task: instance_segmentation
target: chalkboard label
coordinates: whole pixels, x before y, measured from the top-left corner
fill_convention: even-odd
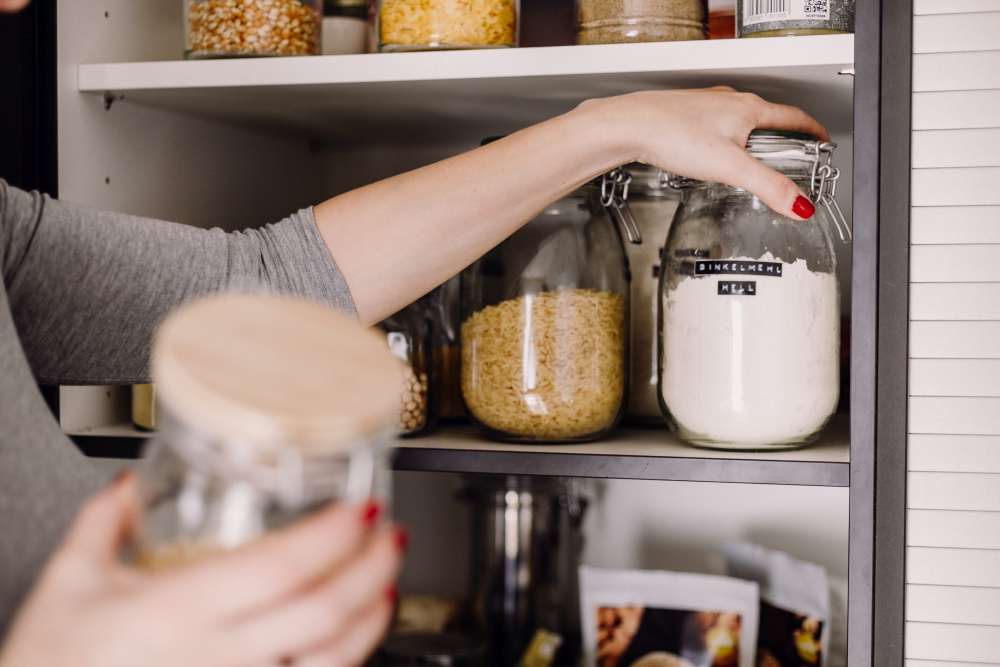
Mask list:
[[[718,281],[718,295],[723,296],[756,296],[756,281]]]
[[[767,262],[732,260],[697,260],[695,264],[695,276],[714,275],[749,275],[781,277],[783,265],[779,262]]]

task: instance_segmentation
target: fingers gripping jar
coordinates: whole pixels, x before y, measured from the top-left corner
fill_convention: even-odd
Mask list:
[[[611,430],[619,419],[626,390],[629,275],[622,240],[613,219],[619,219],[630,239],[639,242],[639,231],[624,202],[629,177],[619,169],[601,180],[602,186],[590,185],[548,206],[542,213],[468,269],[462,278],[461,375],[463,397],[472,418],[490,438],[513,441],[583,441],[597,438]]]
[[[831,225],[846,242],[851,232],[834,200],[838,171],[829,163],[835,146],[805,135],[757,131],[750,136],[748,153],[791,178],[820,205],[812,219],[799,223],[774,212],[748,191],[720,184],[676,179],[674,183],[684,191],[664,252],[660,294],[660,391],[665,413],[682,438],[697,445],[727,449],[768,449],[791,448],[813,441],[837,407],[839,388],[840,305]]]
[[[388,351],[383,338],[322,305],[292,298],[243,294],[212,297],[188,304],[169,316],[157,333],[152,359],[162,426],[139,467],[139,509],[132,547],[138,565],[153,569],[179,564],[250,542],[332,501],[363,502],[389,490],[385,445],[398,419],[402,368]]]

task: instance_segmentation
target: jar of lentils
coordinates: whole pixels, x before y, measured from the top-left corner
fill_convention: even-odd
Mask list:
[[[767,37],[850,33],[854,32],[855,0],[738,0],[737,10],[736,37]]]
[[[320,52],[322,9],[321,0],[183,0],[185,28],[185,58],[211,58],[267,56],[294,56],[315,55]]]

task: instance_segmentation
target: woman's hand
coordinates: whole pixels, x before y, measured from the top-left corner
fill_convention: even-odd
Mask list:
[[[92,499],[82,511],[61,549],[57,552],[16,621],[0,658],[0,667],[144,667],[275,665],[360,665],[383,635],[392,611],[397,573],[407,536],[398,529],[373,529],[376,507],[333,506],[242,549],[156,573],[142,572],[121,564],[116,556],[128,527],[135,487],[130,475]]]
[[[616,137],[632,160],[654,165],[671,173],[706,181],[722,182],[754,192],[772,209],[794,219],[808,219],[814,214],[814,206],[789,178],[765,166],[746,152],[747,139],[754,129],[778,129],[805,133],[829,141],[829,132],[817,121],[799,108],[767,102],[755,94],[738,92],[728,86],[701,90],[648,91],[584,102],[574,113],[586,116],[591,124]]]

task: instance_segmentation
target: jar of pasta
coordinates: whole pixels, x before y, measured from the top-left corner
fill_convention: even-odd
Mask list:
[[[462,281],[461,369],[462,393],[470,415],[489,437],[513,441],[585,441],[600,437],[615,426],[622,411],[627,380],[629,274],[622,238],[615,223],[617,218],[632,241],[639,242],[638,228],[622,202],[627,192],[628,175],[619,170],[549,205],[534,219],[467,270]]]
[[[279,296],[232,295],[210,297],[186,305],[167,318],[156,335],[152,358],[161,426],[138,469],[140,494],[132,546],[136,563],[145,568],[162,568],[240,546],[313,511],[331,501],[362,502],[388,492],[387,441],[395,429],[402,372],[398,361],[389,354],[382,337],[364,329],[350,318],[316,303]]]
[[[577,44],[593,44],[701,40],[706,39],[708,13],[707,0],[576,0],[577,26]]]
[[[322,2],[317,0],[187,0],[182,0],[184,9],[185,39],[185,58],[217,58],[247,56],[292,56],[315,55],[320,53],[322,22]]]
[[[515,47],[518,43],[518,30],[519,0],[378,0],[376,32],[380,51],[404,51],[446,49],[469,49],[503,47]]]

